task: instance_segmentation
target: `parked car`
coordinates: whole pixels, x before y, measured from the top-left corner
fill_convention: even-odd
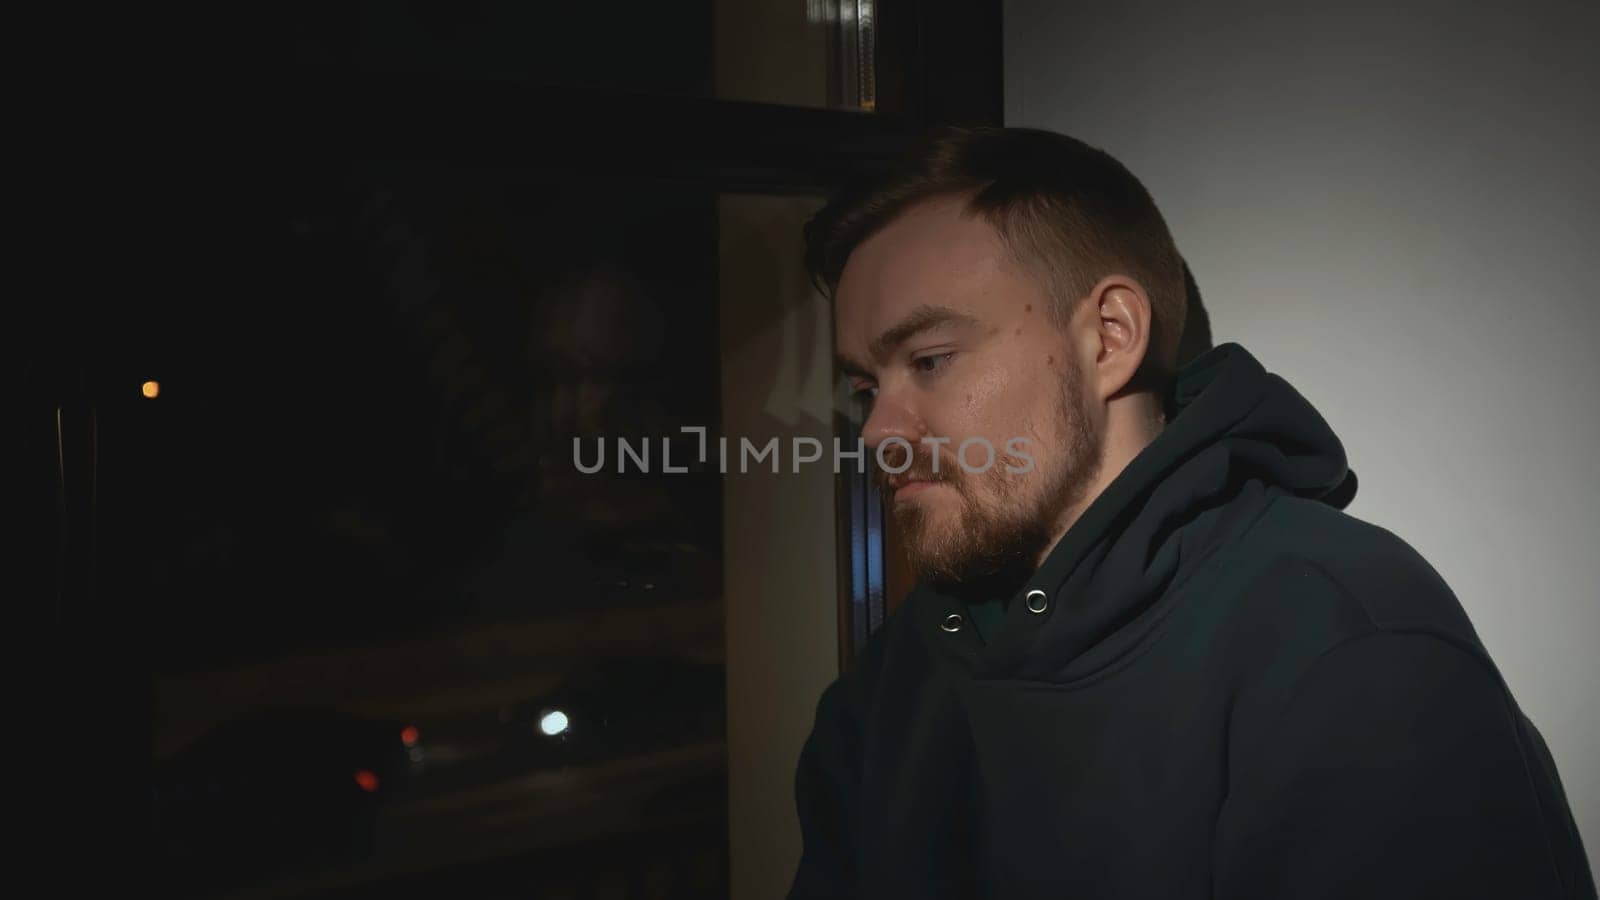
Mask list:
[[[258,710],[218,725],[171,757],[157,763],[153,787],[157,835],[166,863],[182,882],[235,883],[272,872],[361,860],[371,853],[377,808],[417,774],[424,759],[420,731],[410,723],[361,717],[329,709],[275,708]]]

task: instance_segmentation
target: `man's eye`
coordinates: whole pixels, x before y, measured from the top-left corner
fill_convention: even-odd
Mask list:
[[[912,363],[914,367],[923,372],[933,372],[943,367],[952,357],[954,353],[940,353],[913,359]]]
[[[866,402],[875,399],[878,388],[874,385],[863,385],[852,390],[851,397],[857,401]]]

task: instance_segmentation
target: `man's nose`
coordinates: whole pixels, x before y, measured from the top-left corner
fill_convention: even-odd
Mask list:
[[[873,450],[894,438],[899,438],[914,451],[926,431],[925,423],[915,411],[904,404],[880,395],[862,428],[862,436],[865,446]],[[893,446],[904,450],[896,440]]]

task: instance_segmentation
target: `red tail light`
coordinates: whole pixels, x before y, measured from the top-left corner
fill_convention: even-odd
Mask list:
[[[367,770],[360,770],[355,773],[355,781],[366,792],[375,792],[379,786],[379,780],[376,774]]]

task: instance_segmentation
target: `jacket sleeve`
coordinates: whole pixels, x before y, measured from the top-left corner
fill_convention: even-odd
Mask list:
[[[846,671],[824,690],[817,707],[813,728],[801,751],[794,783],[797,809],[803,846],[797,872],[787,897],[791,900],[840,900],[859,896],[859,796],[860,720],[853,701],[854,675]]]
[[[1596,898],[1593,877],[1549,754],[1489,663],[1474,652],[1431,634],[1379,632],[1352,639],[1323,654],[1298,681],[1278,721],[1234,770],[1215,836],[1215,895],[1219,900],[1325,898]]]

